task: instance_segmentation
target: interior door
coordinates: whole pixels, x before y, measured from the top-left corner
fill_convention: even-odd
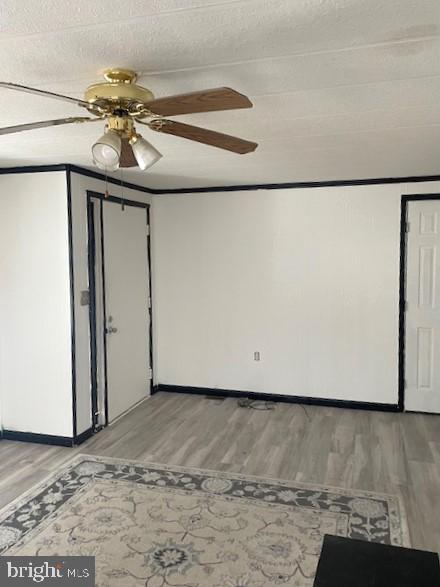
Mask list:
[[[120,203],[104,200],[102,214],[105,304],[105,326],[107,369],[107,397],[109,422],[114,420],[150,394],[150,304],[147,219],[147,208],[124,204],[124,210]]]
[[[406,316],[405,351],[405,377],[406,381],[405,398],[405,406],[406,410],[440,413],[440,200],[408,201],[407,230]]]

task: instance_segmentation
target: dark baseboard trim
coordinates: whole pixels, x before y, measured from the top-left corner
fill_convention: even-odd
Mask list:
[[[263,401],[279,402],[342,408],[389,412],[399,412],[403,410],[396,404],[391,404],[367,402],[321,398],[316,398],[301,396],[295,396],[233,390],[210,388],[157,384],[152,393],[162,392],[194,394],[208,396],[235,397],[246,398]]]
[[[6,440],[18,441],[36,443],[60,446],[73,447],[74,439],[70,437],[43,434],[8,430],[2,430],[1,437]]]
[[[43,434],[28,432],[24,432],[9,430],[4,430],[0,431],[0,438],[7,440],[26,442],[69,447],[82,444],[94,434],[93,428],[89,428],[78,435],[74,437],[69,437]]]
[[[417,410],[405,410],[405,413],[408,414],[413,414],[417,415],[436,416],[436,417],[440,416],[440,412],[429,412]]]
[[[93,428],[88,428],[88,429],[77,435],[74,439],[74,443],[75,445],[79,445],[86,441],[87,440],[92,436],[93,436],[94,432]]]

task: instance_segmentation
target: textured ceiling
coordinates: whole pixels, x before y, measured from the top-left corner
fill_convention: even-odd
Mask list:
[[[249,110],[181,116],[176,119],[256,141],[261,145],[254,154],[237,155],[146,129],[141,131],[165,156],[149,172],[124,171],[125,179],[158,188],[440,174],[440,1],[434,0],[153,0],[35,1],[2,0],[0,4],[0,79],[81,97],[86,86],[100,80],[100,72],[110,66],[126,66],[142,72],[139,82],[160,96],[227,85],[249,96],[255,107]],[[0,137],[0,166],[69,162],[91,167],[90,146],[103,130],[100,123],[60,127]],[[85,111],[70,104],[0,89],[0,126],[81,114]]]

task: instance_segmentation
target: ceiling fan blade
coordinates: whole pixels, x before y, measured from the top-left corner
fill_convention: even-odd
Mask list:
[[[253,106],[252,102],[245,96],[230,88],[222,87],[223,88],[210,89],[191,93],[172,96],[156,99],[145,104],[146,108],[155,114],[166,116],[205,112],[227,110],[231,109],[250,108]]]
[[[32,94],[55,99],[66,101],[76,104],[82,107],[93,108],[93,105],[88,102],[87,101],[51,92],[38,89],[17,84],[13,83],[5,82],[0,82],[0,87],[4,88]]]
[[[103,120],[100,118],[78,117],[71,117],[69,118],[59,119],[36,122],[1,128],[0,129],[0,135],[10,134],[25,131],[42,128],[67,124],[74,123],[89,122]]]
[[[175,121],[167,120],[154,121],[149,124],[150,128],[159,132],[165,133],[181,137],[240,154],[245,154],[254,151],[258,145],[252,142],[232,136]]]
[[[134,156],[133,151],[128,139],[122,139],[121,144],[121,150],[120,161],[119,166],[124,168],[131,167],[137,167],[138,164]]]

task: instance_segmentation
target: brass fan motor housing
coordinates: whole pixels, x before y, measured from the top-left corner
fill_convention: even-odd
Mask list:
[[[110,103],[110,110],[109,114],[116,110],[123,110],[138,117],[142,117],[146,115],[141,111],[145,109],[144,104],[153,100],[154,96],[150,90],[136,84],[137,75],[133,70],[118,68],[112,68],[104,72],[105,82],[89,86],[85,93],[85,100],[92,105],[99,106],[106,110]]]
[[[122,116],[108,116],[107,119],[107,126],[109,130],[117,131],[121,138],[128,139],[132,138],[136,134],[135,132],[134,123],[132,118],[128,116],[120,117]]]

